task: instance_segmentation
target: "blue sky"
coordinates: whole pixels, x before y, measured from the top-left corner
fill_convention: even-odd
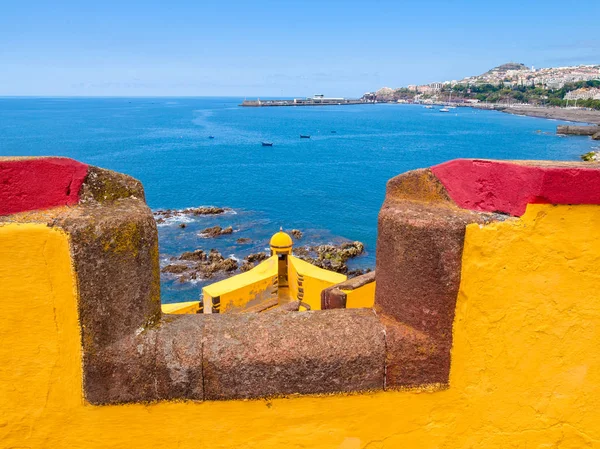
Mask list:
[[[515,61],[538,67],[600,63],[600,37],[599,33],[600,1],[461,1],[315,1],[213,0],[175,1],[52,1],[0,0],[0,95],[151,96],[305,96],[320,93],[353,97],[383,86],[393,87],[459,78],[483,72],[501,63]]]

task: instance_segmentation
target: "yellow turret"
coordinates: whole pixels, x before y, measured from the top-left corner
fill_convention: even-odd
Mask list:
[[[273,235],[270,241],[271,255],[287,254],[291,254],[292,250],[293,243],[292,239],[289,234],[283,232],[281,227],[279,232]]]

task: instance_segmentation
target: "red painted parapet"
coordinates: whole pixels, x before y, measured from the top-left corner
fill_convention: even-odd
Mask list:
[[[88,165],[66,158],[51,157],[51,158],[11,159],[0,160],[0,215],[4,215],[27,211],[45,209],[53,207],[76,204],[79,200],[80,190],[88,171]]]
[[[591,187],[600,185],[600,171],[596,168],[575,167],[566,163],[545,163],[538,161],[511,162],[468,159],[460,159],[451,161],[432,167],[431,170],[437,179],[442,183],[451,199],[461,208],[485,212],[498,212],[515,216],[520,216],[525,212],[527,204],[535,203],[550,204],[600,204],[600,189]]]

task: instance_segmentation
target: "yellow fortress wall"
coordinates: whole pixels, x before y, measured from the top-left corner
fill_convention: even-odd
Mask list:
[[[65,233],[40,225],[0,225],[0,276],[2,313],[0,319],[0,447],[67,448],[166,448],[304,448],[563,448],[600,447],[600,362],[597,348],[600,337],[600,302],[598,298],[600,247],[592,232],[600,222],[600,206],[529,205],[523,217],[485,226],[469,225],[466,232],[461,283],[455,319],[450,386],[445,391],[406,391],[225,402],[170,402],[93,407],[82,400],[80,339],[76,303],[76,288],[70,264],[69,240]]]

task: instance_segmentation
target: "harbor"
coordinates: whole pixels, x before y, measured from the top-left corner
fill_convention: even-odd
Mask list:
[[[326,97],[322,94],[318,94],[311,97],[288,99],[282,99],[262,100],[258,98],[255,100],[245,100],[238,106],[247,107],[267,107],[290,106],[317,106],[340,105],[352,105],[374,103],[376,100],[370,98],[366,95],[358,99],[336,98]]]

